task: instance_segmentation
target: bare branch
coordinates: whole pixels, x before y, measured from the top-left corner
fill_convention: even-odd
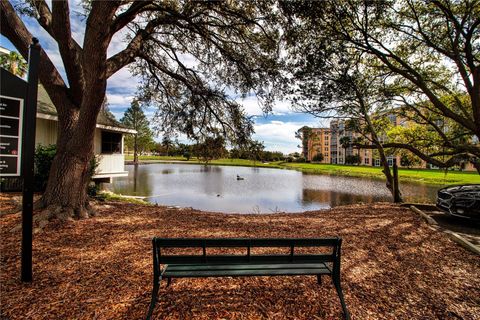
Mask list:
[[[73,97],[79,106],[83,98],[82,94],[84,86],[83,71],[81,62],[82,56],[82,50],[81,48],[72,37],[71,31],[69,6],[67,1],[53,1],[52,6],[52,13],[53,17],[51,25],[54,38],[57,41],[64,66]]]

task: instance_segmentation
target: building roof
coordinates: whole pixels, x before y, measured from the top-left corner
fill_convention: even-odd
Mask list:
[[[58,121],[57,111],[54,105],[43,86],[39,84],[38,88],[37,107],[37,117],[50,120]],[[97,128],[113,131],[121,132],[126,133],[136,133],[136,131],[129,128],[115,119],[115,117],[106,109],[102,108],[98,115],[97,120]]]

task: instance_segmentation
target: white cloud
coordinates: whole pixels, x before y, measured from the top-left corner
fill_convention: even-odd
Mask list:
[[[263,115],[263,112],[260,105],[259,104],[257,98],[254,96],[250,96],[245,98],[244,99],[240,98],[235,99],[235,101],[244,107],[246,113],[250,116],[254,116]]]
[[[280,115],[288,114],[294,112],[292,111],[290,102],[289,102],[285,100],[280,100],[282,101],[276,101],[273,107],[273,111],[272,109],[273,114]]]
[[[108,105],[130,105],[134,97],[133,95],[112,94],[111,94],[107,94]]]
[[[107,80],[107,88],[115,92],[123,92],[133,94],[136,90],[140,82],[139,79],[131,74],[126,66],[118,71]]]
[[[297,147],[301,142],[295,138],[295,132],[301,127],[305,125],[311,126],[313,127],[319,125],[316,123],[272,121],[271,121],[268,123],[254,125],[255,133],[253,136],[255,140],[264,141],[267,150],[272,151],[280,151],[286,154],[294,152],[298,152],[301,150]]]
[[[243,105],[248,116],[259,116],[264,115],[264,113],[257,97],[253,95],[250,95],[243,99],[240,97],[234,100],[239,104]],[[290,107],[290,102],[282,100],[280,101],[275,101],[275,102],[272,108],[272,114],[277,115],[283,115],[288,114],[293,112]]]

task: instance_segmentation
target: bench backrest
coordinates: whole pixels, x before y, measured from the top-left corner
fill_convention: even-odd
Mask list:
[[[258,263],[298,263],[333,262],[333,269],[339,269],[340,260],[341,238],[286,238],[276,239],[220,238],[153,238],[153,258],[154,268],[157,274],[160,264],[213,264]],[[169,248],[201,248],[202,254],[165,254],[165,250],[161,250]],[[314,254],[308,254],[296,253],[294,249],[302,247],[324,247],[329,248],[328,253]],[[279,253],[271,254],[252,254],[252,248],[289,248],[288,253],[283,254]],[[207,254],[207,248],[244,248],[243,253],[215,254]]]

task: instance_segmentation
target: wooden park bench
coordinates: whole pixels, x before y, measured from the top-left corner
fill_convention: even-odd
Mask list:
[[[345,319],[350,319],[343,295],[340,282],[341,238],[281,239],[221,239],[209,238],[205,239],[193,238],[188,239],[174,238],[153,238],[153,286],[151,303],[148,311],[147,320],[151,318],[156,303],[161,280],[166,278],[168,287],[172,278],[197,277],[227,277],[316,275],[319,284],[321,284],[321,275],[330,275],[338,294]],[[252,253],[252,248],[289,248],[282,254],[258,254]],[[225,254],[207,254],[207,248],[214,248],[221,250],[244,248],[246,250],[241,254]],[[311,248],[302,250],[319,250],[315,247],[327,247],[328,253],[299,253],[300,248]],[[196,250],[198,254],[173,254],[180,249]]]

